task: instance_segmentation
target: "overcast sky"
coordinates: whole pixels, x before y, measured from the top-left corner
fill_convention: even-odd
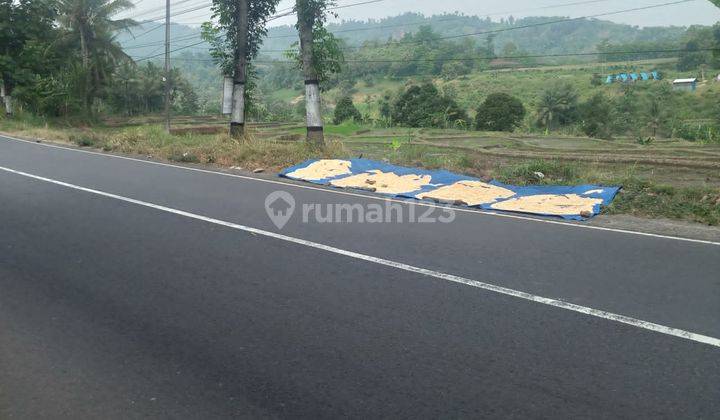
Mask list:
[[[366,20],[398,15],[407,12],[422,13],[426,15],[457,12],[469,15],[490,16],[494,21],[511,15],[516,17],[535,16],[561,16],[578,17],[657,4],[667,3],[674,0],[585,0],[403,0],[384,0],[377,3],[339,9],[339,20],[346,19]],[[695,0],[687,3],[602,17],[607,20],[641,26],[656,26],[704,24],[709,25],[720,21],[720,9],[714,6],[708,0]],[[141,20],[163,16],[165,0],[135,0],[137,7],[132,12],[124,14]],[[209,7],[179,15],[173,18],[175,22],[197,24],[209,18]],[[209,4],[211,0],[172,0],[172,3],[181,3],[173,8],[173,13]],[[272,26],[283,24],[294,24],[295,18],[291,16],[271,22]],[[293,5],[295,0],[281,0],[278,7],[279,11]],[[337,0],[338,5],[357,3],[364,0]],[[575,6],[566,6],[574,2]]]

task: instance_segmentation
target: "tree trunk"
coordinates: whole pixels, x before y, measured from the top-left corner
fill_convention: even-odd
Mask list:
[[[92,75],[89,69],[90,65],[89,61],[89,53],[87,43],[87,38],[85,29],[82,25],[79,29],[81,48],[81,55],[83,68],[85,79],[84,94],[83,103],[86,113],[90,107],[90,95],[91,81]]]
[[[306,139],[310,144],[322,146],[324,142],[323,124],[321,112],[319,82],[314,60],[313,51],[314,42],[313,35],[313,28],[315,20],[314,14],[305,7],[303,8],[298,7],[298,28],[300,35],[300,52],[302,61],[305,83],[306,120],[307,132]]]
[[[239,139],[245,136],[245,91],[247,59],[248,34],[249,28],[249,0],[238,0],[235,21],[237,28],[237,34],[235,54],[235,65],[233,79],[232,106],[230,128],[230,136],[235,139]]]
[[[7,117],[12,117],[13,113],[12,92],[12,86],[4,80],[2,82],[2,98],[4,105],[5,109],[5,113]]]

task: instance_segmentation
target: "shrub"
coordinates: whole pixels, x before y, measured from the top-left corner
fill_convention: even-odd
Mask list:
[[[610,101],[601,93],[597,93],[580,106],[580,113],[582,120],[581,126],[584,133],[590,137],[606,138],[610,138],[612,134],[612,107]]]
[[[351,96],[345,96],[339,100],[335,109],[334,114],[334,124],[339,124],[345,121],[352,119],[356,121],[361,121],[362,117],[360,113],[354,105]]]
[[[512,131],[521,124],[526,112],[525,108],[520,100],[514,97],[504,93],[493,93],[487,97],[477,110],[476,123],[477,130],[500,131]]]
[[[715,143],[720,142],[720,134],[717,129],[717,128],[712,125],[703,123],[695,123],[687,122],[679,125],[675,130],[676,135],[685,140],[692,141],[698,141],[706,143]]]
[[[423,85],[412,85],[403,92],[391,107],[391,116],[393,123],[410,127],[430,127],[443,128],[451,126],[457,126],[461,120],[466,125],[470,120],[466,113],[455,101],[448,97],[440,94],[436,87],[430,82]]]

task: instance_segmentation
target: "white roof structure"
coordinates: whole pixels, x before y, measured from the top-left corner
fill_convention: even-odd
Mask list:
[[[673,84],[695,83],[697,82],[697,78],[687,78],[685,79],[675,79],[673,82]]]

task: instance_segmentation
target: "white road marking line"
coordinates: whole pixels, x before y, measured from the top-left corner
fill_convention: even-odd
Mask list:
[[[216,219],[168,207],[84,187],[11,169],[0,166],[0,170],[41,181],[154,209],[226,227],[301,245],[352,258],[444,280],[547,305],[584,314],[644,329],[709,345],[720,348],[720,339],[658,324],[622,315],[582,306],[559,300],[543,297],[520,291],[462,277],[363,254],[334,247],[306,240]]]
[[[215,171],[135,158],[130,157],[79,149],[57,145],[42,143],[36,143],[32,141],[17,138],[0,133],[0,137],[30,144],[69,151],[125,160],[203,173],[292,187],[363,198],[365,199],[389,201],[407,205],[412,204],[425,207],[442,208],[450,207],[455,211],[484,216],[492,216],[543,223],[575,228],[580,228],[649,237],[720,246],[720,242],[687,238],[621,229],[596,226],[545,219],[478,209],[467,209],[460,207],[440,205],[418,200],[414,201],[402,200],[386,196],[378,196],[355,193],[336,189],[324,188],[308,185],[299,185],[294,183]]]

